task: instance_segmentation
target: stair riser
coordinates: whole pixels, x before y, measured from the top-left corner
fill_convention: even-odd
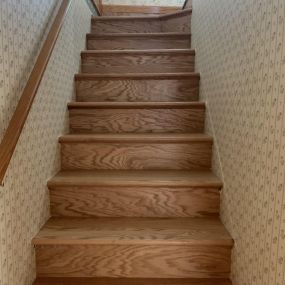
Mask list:
[[[151,101],[197,101],[199,96],[199,77],[188,77],[184,79],[113,79],[81,80],[76,80],[76,91],[77,101],[86,102],[101,102],[105,101],[130,102],[134,102],[138,101],[142,102]]]
[[[99,142],[77,142],[69,143],[63,142],[61,147],[62,157],[62,168],[66,170],[79,169],[165,169],[209,169],[211,164],[212,144],[211,142],[177,143],[148,143],[144,142],[140,143],[121,143]]]
[[[132,132],[139,133],[148,133],[153,132],[157,133],[170,132],[200,133],[203,132],[204,126],[204,120],[205,110],[201,108],[199,109],[192,109],[186,108],[188,109],[70,109],[70,129],[72,133],[128,133]]]
[[[167,73],[184,72],[194,72],[194,61],[195,55],[193,54],[132,54],[109,54],[103,53],[105,54],[82,54],[82,73],[98,73],[102,74],[115,73],[159,73],[163,72]]]
[[[145,49],[185,49],[191,47],[191,42],[190,37],[185,39],[185,37],[181,39],[177,38],[152,38],[154,39],[140,37],[136,38],[132,37],[130,38],[124,37],[122,38],[111,37],[107,38],[100,39],[102,38],[89,39],[87,42],[87,48],[90,50],[115,50],[132,49],[136,50]]]
[[[91,187],[77,186],[72,187],[50,187],[51,212],[52,216],[79,217],[174,217],[202,217],[217,216],[219,212],[220,197],[218,188],[178,187],[113,187],[95,186]]]
[[[91,32],[94,33],[98,34],[107,33],[158,33],[162,31],[161,21],[157,20],[141,20],[135,19],[137,20],[106,20],[98,21],[100,20],[92,21]]]
[[[119,245],[105,244],[94,245],[49,245],[36,247],[37,267],[37,272],[39,277],[117,277],[140,278],[204,278],[213,277],[228,278],[230,269],[230,247],[221,246],[169,245],[145,245],[141,244],[131,245]]]

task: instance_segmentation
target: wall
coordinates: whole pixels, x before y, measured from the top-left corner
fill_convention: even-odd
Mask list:
[[[74,0],[72,6],[69,11],[30,113],[14,154],[5,179],[5,186],[0,188],[0,285],[31,285],[35,275],[35,259],[31,241],[49,216],[49,202],[46,181],[59,170],[59,152],[57,140],[61,134],[67,132],[67,118],[66,105],[72,98],[74,92],[73,83],[74,73],[78,72],[80,57],[80,51],[85,47],[85,34],[90,30],[90,11],[85,1]],[[0,7],[0,103],[1,120],[0,129],[0,140],[3,136],[4,131],[17,103],[22,88],[33,65],[34,60],[40,46],[47,23],[51,21],[51,16],[54,12],[54,4],[58,1],[34,0],[0,0]]]
[[[180,6],[182,7],[184,3],[184,0],[103,0],[103,5],[130,5],[149,6]]]
[[[201,72],[201,100],[206,100],[208,109],[207,130],[215,136],[214,170],[224,179],[224,188],[222,192],[222,219],[236,241],[233,254],[232,277],[235,285],[285,285],[285,189],[284,185],[285,171],[285,20],[285,2],[280,0],[222,0],[218,1],[208,0],[193,0],[193,16],[192,23],[193,45],[197,53],[197,71]]]

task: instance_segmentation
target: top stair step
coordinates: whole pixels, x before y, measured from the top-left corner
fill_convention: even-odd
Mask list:
[[[92,17],[92,33],[137,33],[146,33],[173,32],[190,32],[190,20],[192,9],[185,9],[185,10],[178,12],[161,16],[122,16]]]

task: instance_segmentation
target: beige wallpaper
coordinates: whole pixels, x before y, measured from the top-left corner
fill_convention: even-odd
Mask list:
[[[90,30],[90,11],[85,1],[73,0],[72,4],[43,79],[33,106],[11,162],[5,181],[5,186],[0,188],[0,285],[31,285],[35,275],[35,267],[34,252],[30,242],[49,215],[49,203],[46,182],[59,168],[59,158],[57,137],[66,131],[66,103],[72,99],[73,93],[73,75],[78,71],[80,52],[85,47],[85,34]],[[0,113],[1,117],[0,130],[0,138],[1,138],[14,109],[27,76],[30,71],[47,23],[51,17],[56,0],[0,0]]]
[[[133,5],[152,6],[180,6],[182,7],[184,3],[184,0],[103,0],[102,3],[108,5]]]
[[[193,44],[197,52],[197,69],[201,74],[201,100],[206,100],[208,109],[208,130],[215,138],[214,170],[224,179],[224,188],[222,192],[222,218],[235,240],[232,268],[232,277],[235,285],[285,285],[285,119],[285,2],[280,0],[222,0],[218,1],[208,0],[193,0],[193,15],[192,24]]]

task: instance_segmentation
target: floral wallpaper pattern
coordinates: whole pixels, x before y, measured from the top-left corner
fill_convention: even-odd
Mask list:
[[[183,6],[185,0],[102,0],[103,5],[132,5],[151,6]]]
[[[196,50],[197,69],[201,74],[201,100],[206,101],[208,110],[207,129],[215,137],[214,170],[223,178],[224,186],[222,193],[222,219],[235,240],[232,264],[232,279],[234,285],[285,285],[285,113],[285,2],[280,0],[222,0],[218,1],[208,0],[193,0],[192,32],[193,38],[193,45]]]
[[[67,16],[36,97],[5,178],[4,187],[0,187],[0,285],[31,285],[35,275],[35,264],[34,251],[31,244],[32,239],[49,216],[49,202],[46,181],[59,170],[59,152],[57,140],[59,136],[67,131],[67,102],[71,100],[74,93],[73,80],[74,74],[79,70],[80,52],[85,46],[85,35],[90,29],[90,21],[91,13],[85,1],[73,0]],[[42,41],[47,25],[51,20],[56,11],[56,0],[0,0],[0,7],[0,125],[0,140],[2,137],[17,103],[22,89],[30,72]]]

